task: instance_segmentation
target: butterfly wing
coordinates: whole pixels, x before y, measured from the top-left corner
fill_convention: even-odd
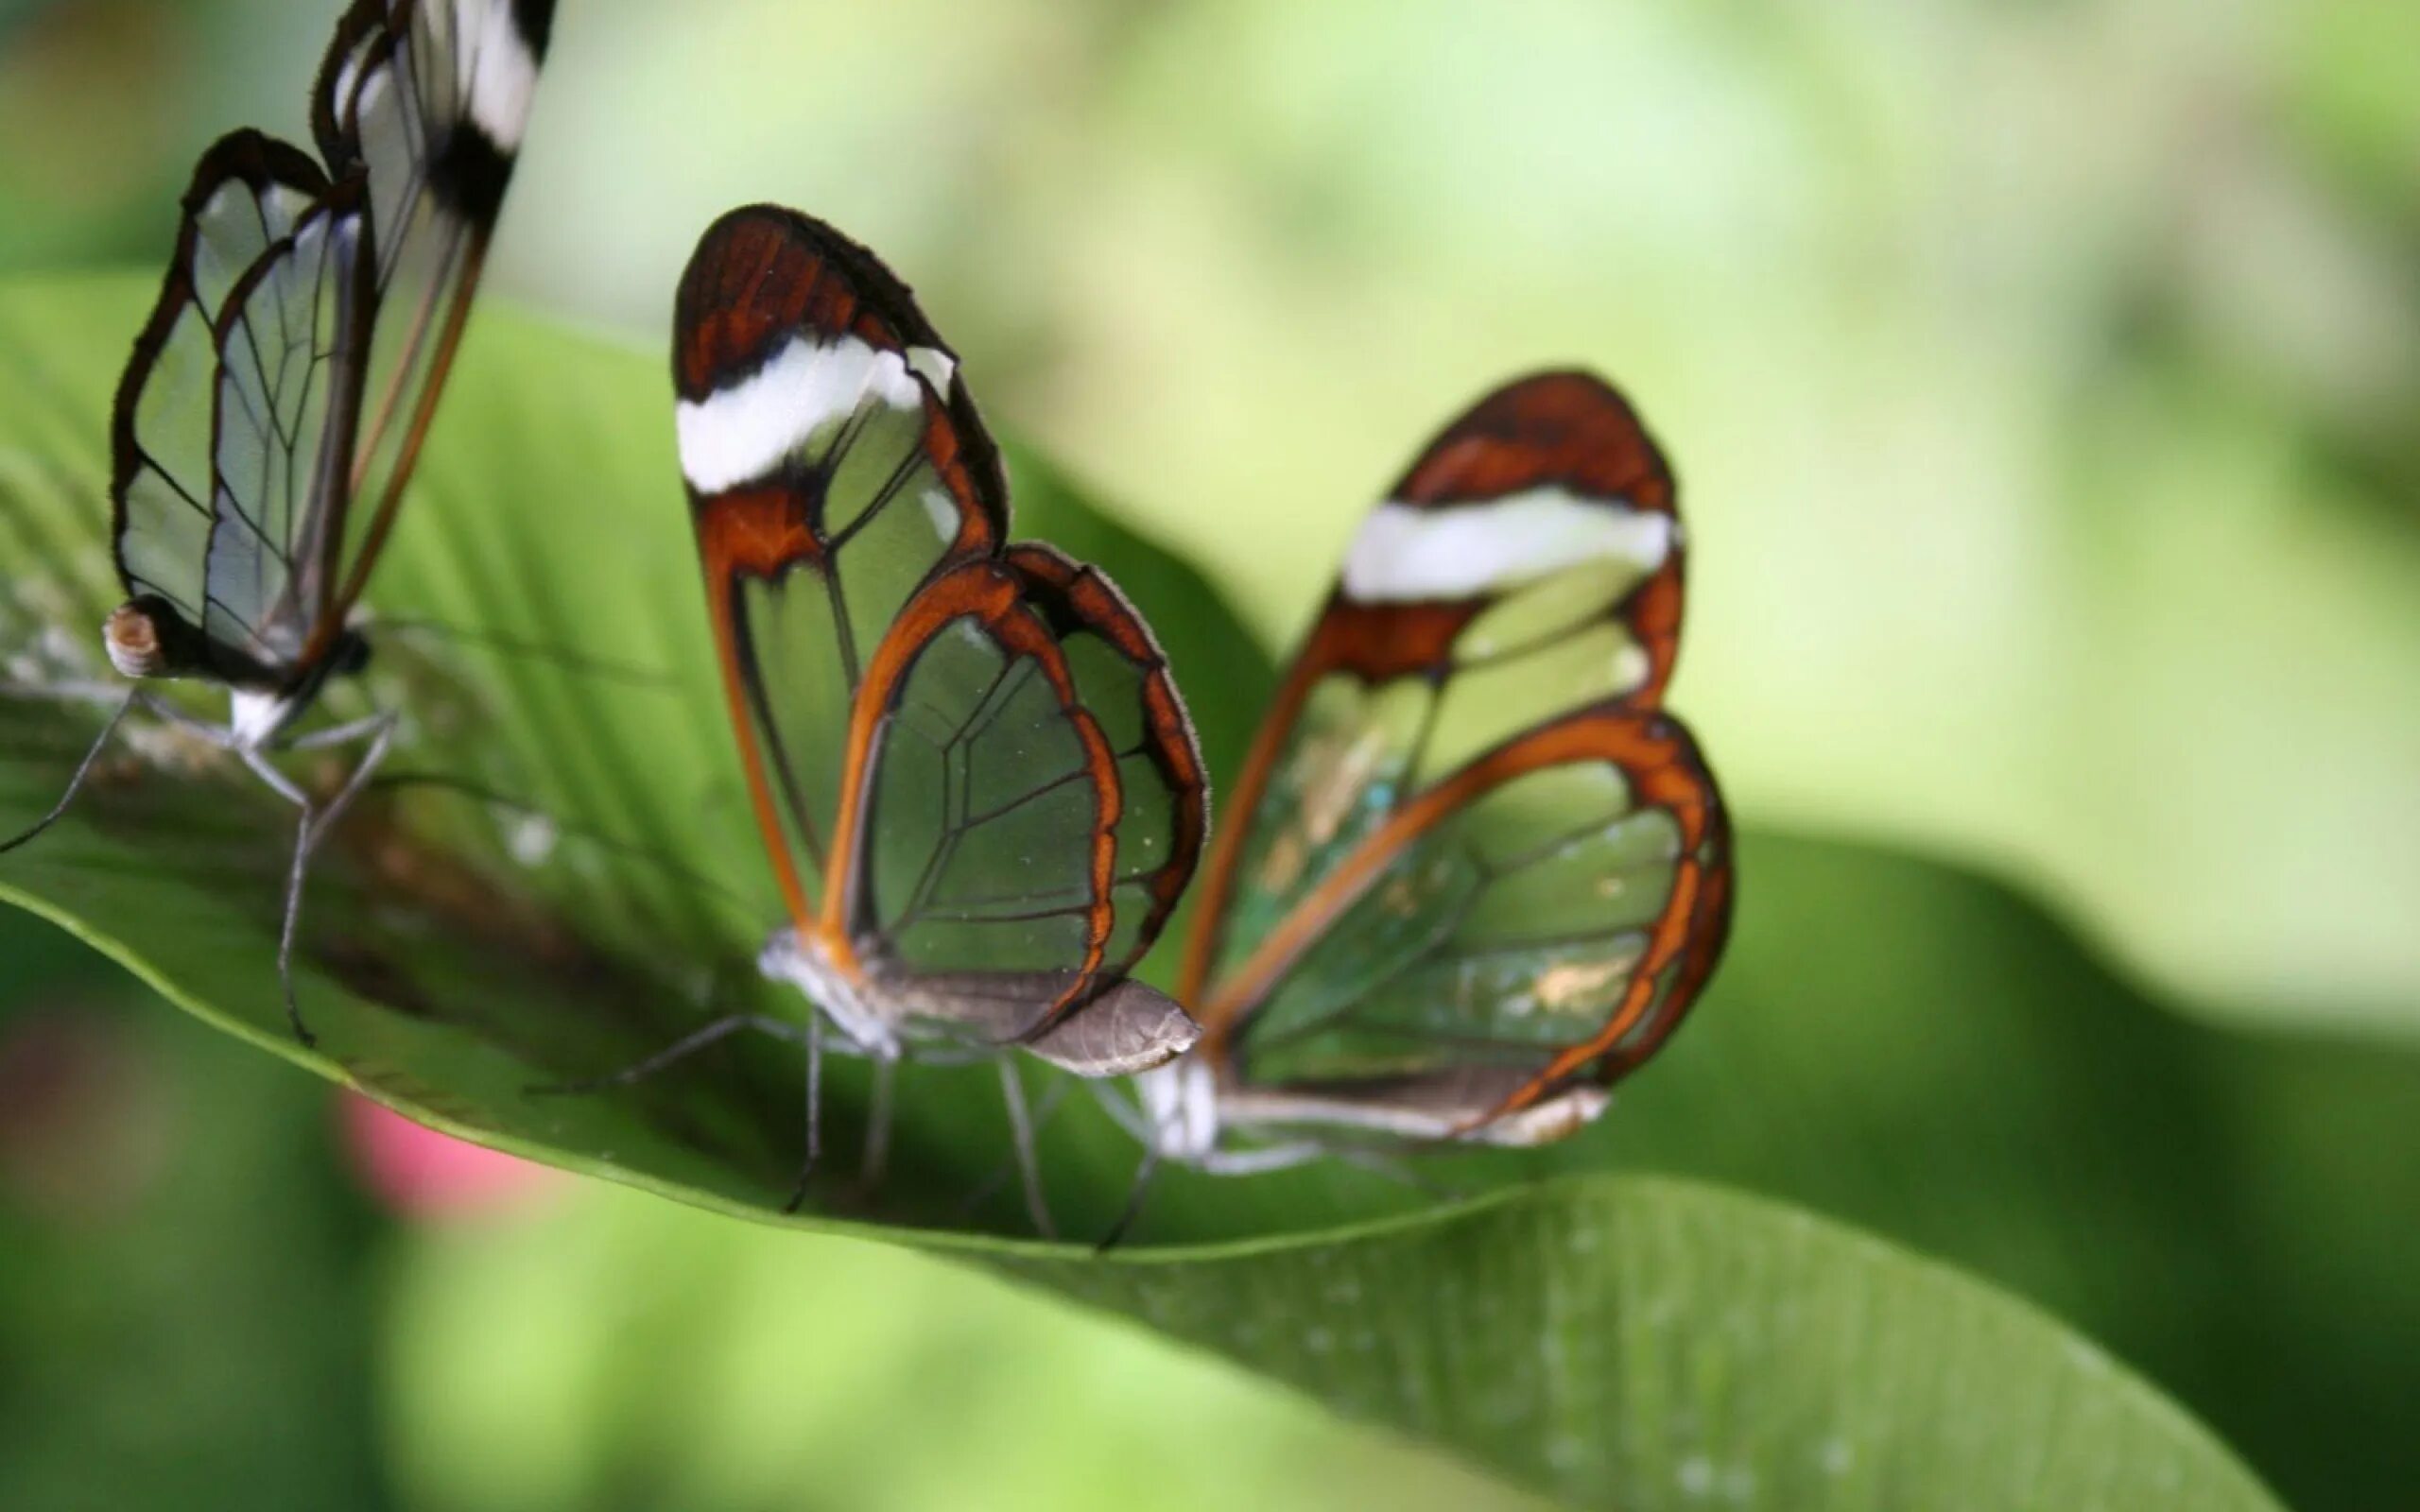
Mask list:
[[[1164,997],[1116,984],[1163,925],[1200,852],[1204,813],[1198,750],[1163,662],[1143,623],[1102,576],[1039,547],[1006,548],[1006,488],[997,455],[946,349],[901,284],[870,252],[812,219],[774,207],[748,207],[710,227],[683,279],[676,311],[677,424],[728,695],[761,828],[794,921],[864,983],[925,1020],[991,1042],[1061,1043],[1065,1062],[1088,1066],[1163,1057],[1191,1039],[1190,1023]]]
[[[865,799],[845,808],[840,843],[855,858],[838,868],[849,883],[831,918],[873,975],[923,1014],[993,1042],[1031,1042],[1068,1014],[1123,978],[1157,936],[1191,876],[1206,825],[1204,788],[1195,739],[1160,651],[1141,618],[1102,575],[1046,547],[1026,545],[950,572],[917,595],[879,648],[856,713],[850,758]]]
[[[916,311],[905,289],[860,248],[807,218],[769,206],[731,213],[706,232],[676,299],[677,430],[731,710],[765,837],[793,917],[820,918],[845,775],[851,710],[873,648],[925,579],[958,564],[991,558],[1006,528],[1005,489],[995,450],[955,377],[955,360]]]
[[[1715,784],[1685,727],[1657,711],[1676,653],[1682,597],[1682,542],[1669,472],[1627,404],[1593,376],[1548,372],[1497,390],[1444,431],[1355,536],[1338,584],[1250,750],[1235,804],[1246,817],[1219,837],[1180,991],[1204,1017],[1211,1053],[1234,1084],[1228,1102],[1432,1134],[1478,1130],[1555,1096],[1582,1071],[1616,1075],[1661,1043],[1712,968],[1729,919],[1728,833]]]
[[[120,576],[130,600],[151,606],[150,618],[161,627],[153,662],[128,668],[138,674],[213,671],[243,681],[272,678],[233,646],[214,646],[201,631],[210,610],[205,567],[219,507],[215,472],[214,417],[218,397],[218,317],[236,287],[327,191],[325,177],[309,156],[254,131],[239,131],[221,140],[202,156],[184,198],[178,243],[157,301],[120,382],[112,417],[112,538]]]
[[[520,146],[551,30],[553,0],[357,0],[341,20],[324,62],[313,104],[314,133],[335,177],[362,176],[373,228],[377,318],[369,338],[358,438],[347,478],[343,560],[322,636],[332,636],[362,588],[401,501],[460,337]]]
[[[241,686],[278,690],[315,674],[337,639],[398,505],[460,333],[517,146],[551,17],[551,0],[357,0],[339,24],[313,102],[314,131],[333,176],[298,149],[251,130],[233,134],[205,153],[185,200],[180,237],[159,301],[122,380],[113,423],[115,544],[130,604],[110,624],[109,651],[130,675],[200,674]]]
[[[179,242],[159,299],[122,380],[112,421],[114,541],[122,581],[157,633],[130,662],[113,628],[112,653],[135,674],[199,673],[242,685],[275,686],[300,660],[325,591],[322,500],[349,455],[360,378],[360,334],[367,318],[366,214],[356,187],[332,186],[304,153],[249,130],[224,139],[204,155],[184,202]]]

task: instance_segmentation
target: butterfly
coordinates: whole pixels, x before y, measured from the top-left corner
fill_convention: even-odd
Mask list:
[[[312,96],[311,124],[320,157],[252,129],[234,131],[203,153],[183,200],[180,232],[160,294],[120,382],[112,421],[113,550],[127,599],[105,622],[104,647],[114,669],[131,679],[187,679],[220,684],[231,695],[228,722],[209,725],[137,691],[120,701],[54,810],[1,850],[25,843],[63,814],[101,749],[136,701],[233,754],[302,812],[281,932],[279,970],[294,1034],[313,1043],[295,1001],[289,967],[306,863],[316,837],[344,810],[383,757],[396,727],[391,712],[296,734],[330,680],[360,671],[369,652],[353,612],[392,524],[459,341],[524,131],[551,26],[553,0],[358,0],[341,16]],[[364,752],[337,794],[318,801],[268,762],[268,752],[355,745]]]
[[[1177,1003],[1127,975],[1166,925],[1202,852],[1208,800],[1196,734],[1150,627],[1104,575],[1043,544],[1009,544],[1010,500],[999,454],[970,398],[958,364],[900,281],[870,251],[817,220],[775,206],[729,213],[706,231],[679,285],[673,356],[678,439],[729,710],[757,824],[788,917],[759,957],[762,971],[804,992],[815,1035],[826,1021],[884,1076],[908,1049],[1019,1050],[1085,1077],[1123,1075],[1165,1062],[1193,1043],[1198,1029]],[[1013,1065],[999,1057],[1030,1194],[1035,1178]]]
[[[1734,898],[1730,835],[1715,780],[1685,726],[1660,708],[1678,647],[1684,546],[1670,472],[1626,401],[1595,376],[1561,370],[1524,378],[1487,396],[1438,436],[1349,542],[1339,579],[1258,728],[1204,871],[1176,993],[1205,1027],[1187,1059],[1137,1079],[1140,1109],[1108,1101],[1146,1141],[1147,1156],[1238,1175],[1386,1142],[1533,1145],[1569,1135],[1604,1111],[1610,1085],[1649,1059],[1675,1029],[1717,966]]]

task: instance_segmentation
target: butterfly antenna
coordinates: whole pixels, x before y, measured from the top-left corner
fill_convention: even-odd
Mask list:
[[[681,681],[670,673],[598,657],[556,645],[492,631],[469,629],[428,619],[378,616],[368,627],[380,634],[418,637],[461,644],[554,664],[564,670],[633,686],[670,689]]]
[[[446,792],[508,812],[519,817],[543,821],[565,834],[623,859],[644,863],[752,917],[757,914],[751,902],[720,881],[659,851],[572,820],[564,819],[534,804],[471,780],[441,773],[414,771],[381,775],[372,785],[384,790],[427,788]]]
[[[30,841],[52,826],[66,813],[105,748],[140,695],[130,693],[116,704],[99,733],[79,762],[64,792],[50,810],[29,828],[0,844],[0,854],[8,853]]]
[[[769,1016],[738,1012],[711,1021],[666,1047],[622,1068],[598,1076],[569,1082],[527,1085],[522,1090],[527,1096],[583,1095],[638,1084],[742,1031],[752,1030],[795,1043],[803,1032],[798,1024]]]

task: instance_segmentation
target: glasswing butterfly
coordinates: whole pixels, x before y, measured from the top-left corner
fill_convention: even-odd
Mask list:
[[[112,666],[130,679],[192,679],[224,685],[232,702],[224,726],[199,721],[138,690],[122,699],[51,813],[0,850],[24,844],[63,814],[124,715],[137,701],[235,755],[302,813],[281,933],[279,969],[294,1033],[312,1043],[295,1001],[289,965],[307,860],[319,835],[342,813],[384,756],[396,726],[392,712],[295,734],[330,679],[359,671],[368,650],[353,611],[395,518],[460,336],[522,137],[551,26],[554,0],[356,0],[340,19],[313,94],[310,121],[320,157],[250,129],[223,137],[199,159],[160,296],[121,380],[112,423],[114,557],[128,600],[107,618],[103,644]],[[358,744],[364,753],[336,795],[319,801],[270,764],[267,753]]]
[[[1110,1103],[1146,1142],[1148,1156],[1233,1175],[1266,1170],[1380,1141],[1531,1145],[1569,1135],[1605,1109],[1609,1085],[1645,1062],[1674,1030],[1714,969],[1726,937],[1733,895],[1729,830],[1715,782],[1685,725],[1659,708],[1675,662],[1683,599],[1683,540],[1670,472],[1626,401],[1594,375],[1558,370],[1524,378],[1491,394],[1443,431],[1351,540],[1340,577],[1258,730],[1206,866],[1178,992],[1205,1028],[1187,1059],[1137,1079],[1141,1111]]]
[[[759,967],[809,998],[810,1165],[816,1052],[824,1020],[877,1064],[877,1110],[902,1052],[994,1054],[1011,1046],[1085,1077],[1133,1074],[1183,1053],[1199,1030],[1176,1002],[1125,975],[1158,936],[1193,873],[1207,825],[1206,790],[1195,733],[1150,628],[1105,576],[1042,544],[1010,544],[1006,474],[951,353],[899,280],[873,254],[819,221],[775,206],[735,210],[707,230],[679,286],[673,356],[678,439],[731,716],[757,822],[790,920],[764,949]],[[1046,1229],[1014,1064],[998,1057],[1036,1222]]]

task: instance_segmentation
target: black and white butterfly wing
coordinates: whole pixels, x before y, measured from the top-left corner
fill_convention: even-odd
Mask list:
[[[323,65],[313,109],[314,135],[334,177],[364,177],[374,238],[378,316],[367,352],[363,416],[347,482],[351,498],[338,603],[356,598],[400,502],[459,340],[522,142],[551,29],[554,0],[357,0],[342,20]]]
[[[130,602],[110,620],[106,640],[113,663],[130,676],[193,675],[282,694],[306,688],[323,672],[399,505],[463,326],[523,129],[551,21],[552,0],[357,0],[337,26],[314,101],[314,132],[327,163],[254,131],[237,132],[211,149],[198,170],[163,293],[121,384],[114,424],[115,550]]]

